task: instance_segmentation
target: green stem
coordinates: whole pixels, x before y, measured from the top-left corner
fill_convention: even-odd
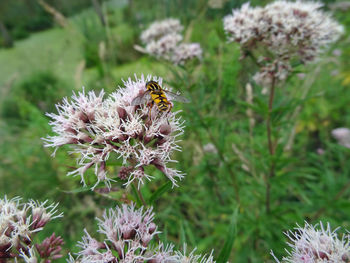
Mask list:
[[[141,192],[138,188],[137,184],[134,180],[132,187],[133,186],[134,191],[136,194],[137,195],[136,198],[140,200],[142,204],[146,209],[147,205],[147,204]]]
[[[269,172],[266,178],[266,213],[270,213],[270,191],[271,187],[270,178],[271,178],[275,176],[275,159],[274,161],[275,149],[276,145],[273,144],[272,139],[272,128],[271,116],[275,91],[275,77],[273,74],[272,81],[270,91],[268,107],[268,111],[266,123],[267,134],[268,144],[268,148],[270,157],[269,166]]]

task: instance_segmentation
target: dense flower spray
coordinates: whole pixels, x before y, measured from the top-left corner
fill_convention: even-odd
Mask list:
[[[304,227],[298,227],[293,231],[286,232],[286,236],[291,240],[288,244],[292,249],[288,254],[288,256],[283,258],[281,262],[290,263],[345,263],[350,262],[350,238],[349,234],[344,234],[340,240],[335,230],[331,230],[329,223],[325,228],[321,222],[318,226],[313,226],[306,223]],[[271,253],[276,261],[280,262],[274,255],[271,251]]]
[[[183,30],[183,26],[181,25],[179,20],[175,19],[165,19],[167,20],[157,21],[151,24],[148,29],[142,32],[141,36],[141,40],[145,46],[145,52],[158,58],[162,58],[170,61],[175,64],[183,64],[187,61],[196,58],[201,59],[202,55],[202,49],[198,43],[182,43],[183,38],[181,32]]]
[[[29,263],[34,263],[39,262],[50,263],[51,261],[62,257],[61,252],[61,245],[64,243],[61,237],[57,237],[54,232],[51,236],[44,239],[42,243],[33,244],[33,237],[44,228],[47,223],[52,220],[63,216],[63,214],[58,214],[56,209],[58,204],[47,205],[47,201],[41,203],[33,200],[26,203],[20,203],[21,199],[17,197],[9,200],[6,196],[2,199],[0,199],[0,262],[5,262],[8,260],[13,260],[17,261],[21,259]]]
[[[144,262],[155,263],[214,263],[212,256],[207,257],[199,255],[195,255],[193,250],[187,257],[186,253],[177,252],[173,250],[174,245],[167,245],[160,243],[152,247],[151,242],[159,232],[157,225],[153,222],[154,214],[151,208],[146,210],[142,207],[136,210],[134,204],[128,205],[124,204],[121,207],[117,207],[104,212],[102,219],[97,219],[99,227],[98,232],[102,234],[104,238],[102,241],[93,237],[85,230],[85,235],[78,244],[80,250],[77,254],[77,258],[70,256],[68,262],[95,263],[121,262],[124,263]]]
[[[230,42],[237,42],[241,45],[244,55],[254,55],[255,51],[259,52],[260,57],[256,59],[260,69],[254,78],[257,83],[266,86],[270,85],[273,77],[278,80],[285,80],[292,70],[292,62],[298,62],[305,63],[313,61],[329,44],[337,40],[343,31],[343,27],[336,22],[326,13],[321,10],[322,3],[316,2],[308,2],[299,0],[294,2],[286,1],[276,1],[263,7],[252,7],[247,3],[237,10],[233,10],[233,13],[224,18],[224,29]]]
[[[110,189],[112,179],[107,172],[109,158],[119,159],[121,167],[118,174],[119,179],[126,181],[125,186],[135,181],[140,185],[144,183],[144,179],[150,180],[151,176],[145,173],[145,167],[152,165],[162,172],[176,185],[176,181],[184,176],[181,172],[168,166],[168,162],[176,162],[170,158],[174,150],[180,151],[177,137],[183,133],[183,121],[177,116],[178,112],[160,112],[156,106],[151,109],[151,114],[149,114],[150,108],[146,105],[131,106],[131,102],[134,98],[146,91],[145,84],[152,79],[162,85],[162,78],[151,76],[137,78],[135,74],[134,81],[130,78],[124,82],[124,87],[121,87],[105,99],[103,90],[98,94],[92,91],[87,94],[83,91],[73,95],[71,100],[65,98],[62,104],[56,104],[58,114],[52,113],[46,114],[52,118],[51,124],[56,135],[45,138],[45,146],[58,148],[64,145],[71,145],[71,154],[77,154],[77,163],[79,167],[68,174],[73,175],[79,175],[83,184],[85,185],[85,174],[88,169],[94,167],[94,173],[97,178],[96,184],[92,186],[93,190],[101,181]]]

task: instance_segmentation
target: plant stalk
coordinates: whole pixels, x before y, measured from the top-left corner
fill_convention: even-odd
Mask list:
[[[272,129],[273,129],[271,120],[271,116],[275,91],[275,75],[273,75],[270,90],[268,107],[268,111],[266,123],[267,134],[268,144],[268,148],[270,157],[269,166],[269,172],[266,178],[266,213],[270,213],[270,193],[271,185],[270,178],[274,177],[275,175],[275,160],[274,162],[275,149],[276,145],[273,144],[272,139]]]
[[[134,180],[133,185],[134,183],[134,189],[135,187],[138,196],[142,203],[145,208],[147,208],[147,204],[141,192],[138,187],[136,182]]]

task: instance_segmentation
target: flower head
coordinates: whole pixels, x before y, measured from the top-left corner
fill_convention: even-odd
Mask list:
[[[177,116],[178,112],[160,112],[156,106],[150,109],[147,105],[139,105],[133,106],[131,102],[136,97],[146,92],[145,84],[152,79],[162,85],[162,79],[158,77],[147,76],[142,78],[128,79],[123,86],[106,98],[103,91],[97,95],[92,91],[87,94],[83,91],[73,95],[72,100],[64,99],[63,104],[57,104],[58,114],[51,113],[47,115],[52,118],[51,124],[56,135],[47,137],[45,141],[45,146],[58,148],[67,144],[71,146],[71,153],[78,154],[77,163],[79,167],[68,174],[81,176],[81,182],[85,184],[85,172],[93,167],[97,181],[92,190],[101,182],[104,182],[109,189],[113,180],[110,176],[107,169],[109,158],[119,159],[121,167],[119,173],[120,179],[127,180],[126,185],[136,180],[139,185],[144,183],[145,179],[150,180],[152,176],[146,175],[145,168],[152,165],[160,170],[176,185],[176,180],[182,178],[183,174],[167,167],[168,162],[175,162],[169,157],[174,150],[179,150],[177,137],[183,133],[183,121]]]
[[[229,42],[238,42],[246,54],[252,54],[257,50],[260,56],[259,61],[259,66],[263,68],[255,77],[258,83],[265,86],[271,82],[271,76],[276,72],[278,80],[285,80],[291,71],[291,61],[301,62],[304,63],[313,61],[327,46],[336,41],[343,32],[343,27],[336,22],[326,13],[321,10],[322,4],[319,2],[310,2],[298,0],[294,2],[279,0],[262,7],[252,7],[247,3],[224,18],[224,29],[227,34]]]
[[[183,43],[179,45],[174,51],[172,59],[175,64],[184,64],[186,61],[191,60],[195,58],[200,59],[202,58],[202,50],[199,43]]]
[[[146,252],[153,237],[158,233],[156,224],[153,221],[154,215],[151,208],[144,211],[143,207],[136,209],[134,204],[128,205],[124,204],[120,207],[116,207],[115,209],[110,209],[104,212],[102,220],[98,218],[99,232],[104,235],[104,240],[98,240],[94,238],[85,230],[85,235],[82,241],[77,243],[81,250],[78,254],[78,259],[82,262],[94,262],[98,263],[111,262],[142,262],[153,257],[153,253],[150,257]]]
[[[350,129],[342,127],[334,129],[333,129],[331,133],[333,137],[337,140],[339,144],[347,148],[350,148]]]
[[[232,15],[229,15],[224,18],[224,28],[228,36],[229,41],[234,41],[239,43],[245,48],[253,48],[258,45],[262,45],[267,48],[271,52],[279,56],[297,56],[303,61],[312,61],[318,53],[320,53],[322,48],[337,40],[343,31],[343,28],[328,15],[321,10],[322,4],[318,2],[310,2],[300,1],[293,2],[280,0],[269,4],[263,8],[259,7],[250,7],[248,3],[243,5],[241,9],[233,11]]]
[[[151,24],[148,29],[142,32],[141,36],[141,40],[145,46],[145,52],[149,54],[158,58],[162,58],[166,60],[170,61],[176,65],[179,64],[183,64],[187,61],[196,58],[201,59],[202,55],[202,49],[198,43],[182,43],[183,38],[181,34],[183,27],[178,19],[168,19],[161,21],[157,21]]]
[[[63,239],[59,236],[57,237],[54,232],[51,236],[44,239],[42,243],[40,244],[36,244],[35,246],[41,258],[45,258],[49,260],[52,260],[57,259],[62,257],[61,251],[63,247],[61,247],[64,243]]]
[[[151,41],[159,39],[164,36],[166,35],[173,34],[179,34],[183,30],[183,26],[181,24],[179,20],[171,18],[160,21],[157,21],[152,23],[148,28],[147,30],[143,31],[140,38],[141,38],[142,42],[146,44],[147,43]]]
[[[61,249],[60,246],[63,242],[61,238],[54,235],[44,240],[42,244],[38,245],[33,243],[33,238],[38,231],[39,233],[50,220],[61,217],[63,214],[57,214],[57,204],[47,205],[47,201],[41,203],[33,200],[27,203],[20,203],[21,199],[17,197],[8,200],[6,196],[2,199],[0,199],[0,258],[15,258],[19,257],[23,258],[25,262],[32,263],[39,262],[38,258],[52,260],[59,258]]]
[[[96,263],[104,263],[108,262],[123,263],[141,263],[145,262],[152,263],[215,263],[211,254],[208,256],[195,255],[195,249],[188,256],[186,252],[186,244],[184,247],[184,252],[174,251],[174,247],[171,243],[167,245],[159,242],[155,246],[150,243],[158,233],[157,226],[153,221],[154,215],[151,208],[145,210],[143,207],[136,209],[134,204],[129,205],[123,204],[122,206],[111,209],[105,211],[102,218],[97,218],[99,228],[98,232],[103,235],[103,239],[97,239],[93,237],[85,230],[85,235],[78,244],[81,249],[77,254],[78,256],[75,260],[70,254],[67,262]]]
[[[331,230],[329,223],[325,228],[321,222],[318,227],[318,225],[313,226],[306,223],[304,227],[297,227],[294,232],[292,231],[287,232],[286,235],[291,241],[287,244],[293,249],[289,252],[287,257],[283,257],[282,262],[297,263],[334,263],[349,262],[350,256],[350,238],[348,234],[339,239],[337,233],[336,234],[337,229]],[[271,253],[276,261],[280,262],[274,255],[271,251]]]

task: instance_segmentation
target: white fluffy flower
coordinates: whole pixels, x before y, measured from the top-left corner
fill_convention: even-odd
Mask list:
[[[174,251],[174,245],[170,244],[167,245],[159,242],[155,245],[150,245],[156,234],[161,233],[157,231],[157,225],[153,222],[154,216],[152,208],[145,210],[143,207],[136,209],[134,204],[129,205],[123,204],[122,206],[111,209],[105,211],[101,219],[97,218],[99,227],[98,232],[103,235],[103,239],[99,240],[94,238],[85,230],[85,235],[78,244],[81,250],[77,253],[78,257],[75,259],[70,255],[67,261],[71,263],[75,262],[88,263],[94,262],[95,263],[118,262],[123,263],[141,263],[145,262],[152,263],[216,263],[213,259],[212,253],[208,256],[196,255],[194,250],[187,255],[185,244],[182,252],[178,251]]]
[[[46,115],[52,118],[51,125],[56,135],[45,138],[45,146],[58,148],[66,144],[71,145],[71,154],[78,154],[77,169],[68,173],[70,175],[77,175],[81,177],[81,182],[85,185],[85,172],[93,167],[97,180],[92,189],[97,186],[99,182],[104,182],[109,189],[113,179],[109,176],[107,169],[109,158],[120,159],[122,176],[118,176],[124,180],[128,179],[127,184],[137,179],[139,185],[144,182],[144,178],[151,179],[146,173],[141,173],[148,166],[152,165],[162,171],[176,185],[176,180],[182,178],[183,174],[167,167],[168,162],[174,162],[170,157],[173,150],[180,150],[176,138],[183,133],[183,121],[177,116],[177,112],[160,112],[155,105],[151,110],[145,105],[132,106],[131,103],[134,98],[146,92],[145,83],[151,80],[157,81],[162,87],[162,79],[158,77],[147,76],[123,81],[125,86],[120,88],[105,99],[103,90],[97,95],[91,91],[87,94],[83,91],[73,95],[72,100],[64,99],[63,104],[57,104],[58,114],[51,113]],[[149,117],[149,110],[152,111]]]
[[[179,251],[176,252],[177,258],[176,262],[181,263],[215,263],[214,258],[213,260],[212,252],[208,257],[207,255],[195,254],[196,250],[196,248],[193,250],[187,255],[187,251],[186,253],[187,247],[185,243],[183,247],[183,252],[179,252]]]
[[[60,245],[64,242],[59,236],[56,240],[56,244],[52,244],[57,250],[47,251],[45,245],[49,245],[55,240],[47,240],[43,242],[44,245],[33,244],[33,238],[36,233],[41,231],[47,223],[53,219],[58,218],[63,216],[63,214],[58,214],[56,209],[58,204],[47,205],[47,201],[41,203],[33,200],[27,203],[21,203],[19,196],[8,200],[6,196],[2,199],[0,199],[0,256],[6,258],[13,258],[22,257],[26,263],[35,263],[39,260],[36,254],[39,254],[41,259],[51,257],[55,253],[56,258],[60,257],[59,253],[61,249]]]
[[[262,45],[271,52],[279,56],[284,56],[297,57],[305,62],[313,60],[324,47],[337,40],[343,32],[343,28],[328,15],[321,10],[322,4],[318,2],[308,2],[299,0],[295,2],[285,1],[276,1],[263,7],[250,7],[249,3],[245,4],[238,10],[233,10],[233,14],[229,15],[224,18],[224,28],[228,36],[229,41],[235,41],[243,45],[244,48],[253,48]]]
[[[173,19],[167,19],[162,21],[157,21],[151,24],[141,35],[141,40],[145,46],[145,52],[149,54],[158,58],[162,58],[170,61],[175,64],[183,64],[187,61],[196,58],[201,59],[202,55],[202,49],[198,43],[181,43],[183,38],[181,32],[183,28],[179,20]]]
[[[337,40],[344,31],[342,26],[332,19],[330,15],[321,10],[322,4],[319,2],[310,2],[299,0],[294,2],[288,1],[280,0],[269,4],[264,7],[251,7],[248,2],[239,9],[233,10],[232,14],[227,16],[223,19],[224,27],[229,42],[237,42],[241,45],[244,55],[259,56],[257,63],[260,69],[254,78],[258,84],[266,87],[271,84],[272,79],[282,81],[286,79],[292,70],[292,64],[312,62],[324,49]]]
[[[266,31],[264,23],[262,23],[262,15],[263,9],[259,7],[253,8],[255,7],[250,7],[250,3],[246,3],[240,8],[242,9],[237,9],[232,11],[232,15],[228,15],[223,19],[224,25],[224,29],[227,35],[229,41],[234,41],[238,42],[242,44],[246,44],[250,39],[254,39],[261,30]]]
[[[82,240],[78,245],[81,249],[78,253],[78,258],[79,262],[94,262],[98,263],[113,262],[121,262],[125,263],[142,262],[150,260],[154,258],[159,249],[154,249],[149,246],[150,241],[153,239],[154,235],[158,234],[157,227],[153,221],[154,215],[151,208],[144,211],[143,207],[137,210],[133,204],[129,205],[123,204],[122,207],[117,207],[104,212],[102,220],[98,218],[99,232],[104,236],[104,240],[99,241],[92,237],[85,229],[85,235]],[[69,261],[74,262],[71,256]],[[163,248],[163,245],[158,246]]]
[[[173,54],[172,61],[176,64],[183,64],[188,60],[195,59],[193,58],[201,59],[202,57],[202,50],[199,43],[182,43],[176,48]]]
[[[146,44],[146,52],[149,54],[156,56],[157,58],[161,58],[161,57],[167,60],[171,60],[173,59],[171,55],[177,50],[179,42],[182,41],[182,36],[179,34],[169,34],[164,36],[157,40],[153,40]]]
[[[150,263],[176,263],[178,262],[178,258],[176,254],[173,250],[174,249],[174,245],[171,244],[167,245],[160,243],[159,242],[158,246],[149,251],[148,254],[151,258]]]
[[[292,248],[287,257],[283,257],[282,262],[289,263],[334,263],[349,262],[350,258],[350,238],[348,234],[344,235],[339,240],[337,233],[336,234],[337,229],[333,230],[332,231],[328,222],[326,229],[321,222],[318,227],[317,225],[313,226],[306,223],[304,227],[296,227],[295,232],[291,231],[287,232],[286,235],[290,240],[289,246]],[[271,251],[271,253],[276,261],[280,262],[274,255]]]
[[[333,129],[331,133],[333,137],[337,140],[339,144],[347,148],[350,148],[350,129],[342,127],[334,129]]]
[[[141,37],[140,37],[143,43],[146,44],[151,41],[161,38],[163,36],[171,34],[178,34],[183,30],[183,26],[181,24],[179,20],[170,18],[160,21],[156,21],[151,24],[148,28],[148,29],[142,32]]]

